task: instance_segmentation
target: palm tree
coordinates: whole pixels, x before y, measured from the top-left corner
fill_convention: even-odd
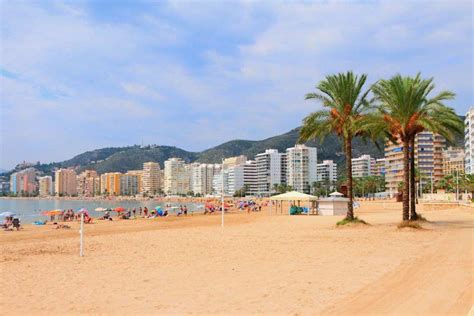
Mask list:
[[[435,87],[432,79],[422,79],[419,73],[414,78],[396,75],[388,80],[381,80],[374,85],[372,90],[376,98],[380,103],[378,117],[367,127],[373,131],[378,131],[374,124],[385,130],[392,140],[403,143],[404,166],[403,195],[403,220],[417,220],[415,193],[414,142],[417,134],[424,131],[430,131],[445,137],[449,141],[453,141],[454,133],[463,133],[463,123],[453,109],[444,105],[443,101],[455,98],[453,92],[443,91],[431,98],[428,97]],[[411,196],[408,195],[411,189]]]
[[[317,92],[307,94],[305,99],[315,99],[321,101],[325,109],[311,113],[303,121],[303,126],[300,132],[300,137],[299,141],[307,141],[311,139],[319,138],[321,142],[329,134],[334,133],[342,139],[345,154],[347,178],[347,192],[349,200],[346,218],[349,220],[354,220],[353,203],[352,156],[352,140],[354,136],[362,135],[364,131],[361,122],[370,104],[367,100],[368,90],[363,93],[363,87],[368,76],[364,74],[359,77],[351,72],[347,72],[328,76],[316,86]]]

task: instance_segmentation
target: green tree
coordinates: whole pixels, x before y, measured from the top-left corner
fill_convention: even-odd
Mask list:
[[[325,109],[311,113],[304,119],[302,128],[300,132],[300,141],[307,141],[313,139],[319,138],[321,142],[327,135],[334,133],[341,138],[344,148],[346,165],[347,185],[347,192],[349,200],[346,218],[349,220],[354,220],[353,202],[352,155],[352,141],[355,136],[364,135],[364,126],[362,123],[367,110],[370,108],[367,98],[369,91],[363,91],[364,85],[368,76],[364,74],[359,77],[351,72],[347,72],[328,76],[316,86],[317,92],[307,94],[305,99],[315,99],[321,101]]]
[[[403,220],[416,219],[415,177],[414,156],[414,141],[417,134],[424,131],[430,131],[441,135],[452,142],[454,138],[454,134],[463,132],[463,123],[453,109],[444,105],[443,101],[455,98],[453,92],[443,91],[431,98],[429,96],[435,87],[432,79],[422,79],[420,73],[414,77],[404,77],[398,74],[387,80],[380,80],[373,86],[372,90],[379,105],[378,110],[367,127],[376,135],[384,132],[393,142],[401,142],[403,149],[403,173],[404,177],[403,198]],[[410,187],[412,192],[409,197]]]

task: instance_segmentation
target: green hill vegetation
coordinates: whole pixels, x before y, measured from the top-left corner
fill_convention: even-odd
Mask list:
[[[252,160],[256,154],[263,152],[267,149],[272,148],[283,152],[297,143],[300,128],[296,128],[284,134],[257,141],[245,140],[233,140],[200,152],[192,152],[171,146],[163,146],[153,145],[145,146],[109,147],[85,152],[65,161],[38,165],[34,167],[45,174],[52,174],[54,169],[74,167],[79,172],[86,169],[95,169],[98,173],[113,172],[126,172],[127,170],[142,169],[143,163],[148,161],[159,162],[162,168],[164,161],[172,157],[179,157],[187,162],[220,163],[223,157],[230,157],[244,154]],[[344,159],[340,139],[331,134],[321,143],[317,141],[309,141],[306,145],[318,147],[318,161],[330,159],[338,163],[341,172],[344,167]],[[353,156],[357,157],[363,154],[369,154],[376,158],[383,157],[383,144],[375,145],[371,142],[356,138],[353,143]],[[454,145],[462,146],[463,142],[461,137]],[[2,174],[8,177],[14,170]]]

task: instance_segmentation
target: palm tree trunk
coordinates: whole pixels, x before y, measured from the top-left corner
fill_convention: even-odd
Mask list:
[[[410,188],[409,182],[410,178],[409,173],[409,141],[404,139],[403,144],[403,174],[404,178],[403,189],[403,221],[409,220],[409,186]]]
[[[351,138],[348,137],[345,141],[345,154],[346,158],[347,180],[348,178],[347,185],[347,193],[349,200],[348,204],[348,208],[346,218],[350,220],[354,219],[353,204],[353,189],[352,166],[352,149]]]
[[[410,155],[410,220],[416,220],[417,218],[416,207],[416,194],[415,173],[415,138],[413,137],[410,142],[410,148],[411,146]]]

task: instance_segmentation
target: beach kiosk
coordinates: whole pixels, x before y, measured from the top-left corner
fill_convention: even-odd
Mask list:
[[[318,198],[315,196],[295,191],[291,191],[281,194],[270,197],[270,201],[271,200],[275,202],[275,209],[278,214],[278,205],[280,205],[280,213],[283,213],[283,202],[287,201],[291,202],[295,205],[300,206],[300,202],[312,203],[308,210],[307,214],[310,215],[311,211],[315,209],[315,204]],[[271,208],[269,208],[270,214],[271,212]]]
[[[342,193],[335,191],[328,196],[330,197],[324,198],[319,200],[319,215],[346,215],[347,212],[349,199],[344,197]]]

